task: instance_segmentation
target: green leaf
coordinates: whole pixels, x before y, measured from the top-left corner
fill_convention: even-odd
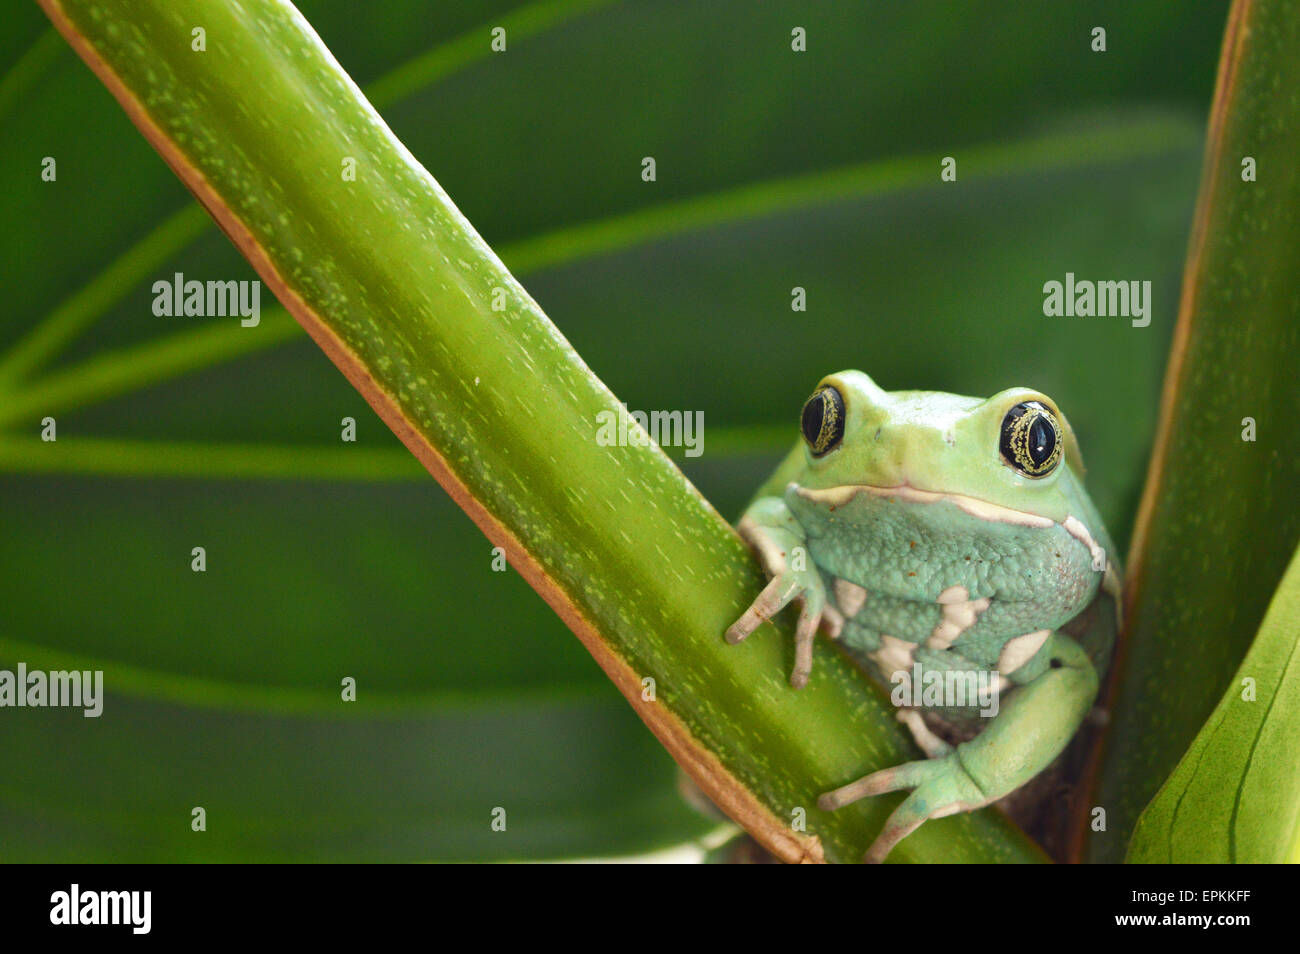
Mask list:
[[[0,855],[11,860],[435,860],[555,857],[633,852],[679,842],[712,826],[680,802],[670,758],[607,687],[605,677],[516,574],[492,573],[488,543],[450,501],[424,484],[336,486],[304,482],[160,484],[156,481],[0,480],[6,538],[26,545],[0,547],[0,575],[26,583],[25,599],[8,602],[0,648],[5,669],[101,669],[109,694],[99,719],[84,719],[79,710],[4,709],[0,738],[9,765],[0,788]],[[208,572],[189,572],[189,551],[197,541],[208,544]],[[206,807],[211,824],[202,838],[188,829],[193,806]],[[499,804],[509,811],[508,836],[491,831],[489,810]],[[357,702],[341,703],[342,678],[356,679]],[[374,514],[401,514],[374,532]],[[36,644],[10,633],[41,634]]]
[[[1300,749],[1300,662],[1296,635],[1300,628],[1300,555],[1298,551],[1272,600],[1256,639],[1216,709],[1137,824],[1126,860],[1137,863],[1278,863],[1290,860],[1300,844],[1300,776],[1296,771],[1296,754]]]
[[[1084,833],[1088,855],[1099,860],[1119,861],[1139,814],[1206,721],[1249,645],[1300,535],[1300,510],[1296,506],[1300,417],[1292,412],[1300,328],[1300,302],[1293,282],[1300,257],[1300,170],[1293,159],[1300,150],[1300,101],[1293,92],[1300,83],[1300,9],[1289,3],[1261,0],[1234,6],[1225,41],[1176,337],[1166,378],[1161,424],[1131,555],[1127,647],[1118,664],[1118,693],[1092,805],[1107,809],[1107,831]],[[1244,157],[1256,162],[1256,181],[1243,181]]]
[[[203,689],[184,685],[182,704],[109,692],[99,719],[84,719],[80,710],[14,709],[0,723],[7,768],[0,784],[0,853],[8,862],[307,861],[432,861],[533,859],[640,852],[702,834],[714,825],[686,806],[672,785],[663,785],[670,759],[619,700],[605,698],[544,701],[519,693],[467,703],[455,698],[408,713],[379,713],[366,706],[363,681],[353,711],[343,716],[284,714],[259,701],[255,711],[228,710],[229,691],[220,689],[221,710],[197,707]],[[106,666],[106,685],[130,685],[119,668]],[[206,831],[192,831],[193,808],[205,809]],[[505,808],[505,831],[493,830],[493,808]]]

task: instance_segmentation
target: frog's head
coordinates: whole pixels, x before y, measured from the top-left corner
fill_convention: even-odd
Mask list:
[[[801,422],[805,459],[804,487],[819,490],[860,487],[911,491],[982,503],[991,514],[1001,510],[1033,516],[1059,523],[1069,517],[1074,494],[1073,477],[1082,474],[1082,464],[1073,432],[1054,401],[1042,393],[1024,388],[1011,388],[984,399],[934,392],[910,391],[884,392],[863,372],[847,371],[825,377],[804,406]]]
[[[957,594],[966,600],[988,598],[1036,603],[1047,628],[1072,617],[1090,600],[1108,566],[1109,541],[1080,482],[1082,464],[1072,430],[1050,397],[1026,388],[1007,389],[985,399],[921,391],[884,392],[863,372],[848,371],[823,378],[802,410],[804,466],[785,491],[784,502],[805,531],[814,561],[827,574],[901,599],[944,602]]]
[[[934,392],[885,392],[862,372],[847,371],[824,378],[802,410],[805,466],[797,482],[786,488],[785,502],[808,533],[816,561],[827,571],[863,585],[870,579],[876,587],[903,598],[931,600],[957,582],[973,595],[983,586],[1005,598],[1030,599],[1042,588],[1034,574],[1050,566],[1050,578],[1072,582],[1061,604],[1073,612],[1107,562],[1107,546],[1078,479],[1083,467],[1072,431],[1056,404],[1043,393],[1023,388],[1008,389],[985,399]]]

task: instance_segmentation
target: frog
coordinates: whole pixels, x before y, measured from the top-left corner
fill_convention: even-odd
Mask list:
[[[1121,571],[1112,541],[1083,483],[1084,467],[1075,433],[1054,400],[1039,391],[1015,386],[983,399],[935,391],[885,391],[862,371],[850,370],[823,377],[801,409],[800,439],[745,509],[736,529],[756,554],[769,582],[724,635],[736,645],[788,605],[797,609],[790,685],[801,690],[812,675],[816,634],[821,631],[884,687],[924,758],[872,772],[820,796],[817,807],[832,812],[861,798],[908,791],[862,859],[877,864],[925,821],[988,806],[1015,792],[1057,760],[1092,712],[1121,623]]]

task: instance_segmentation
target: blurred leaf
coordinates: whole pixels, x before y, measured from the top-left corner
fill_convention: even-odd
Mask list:
[[[632,406],[705,410],[705,456],[682,463],[721,511],[734,515],[793,437],[792,421],[809,385],[831,368],[859,365],[887,385],[987,393],[1017,382],[1044,388],[1068,409],[1088,456],[1090,488],[1121,539],[1136,500],[1197,166],[1196,115],[1209,89],[1222,12],[1216,5],[1006,4],[689,4],[665,19],[659,2],[617,3],[524,37],[512,27],[508,55],[455,60],[494,21],[525,22],[561,4],[383,2],[383,16],[358,21],[353,3],[323,0],[299,5],[346,68],[369,90],[401,92],[383,115],[511,264],[528,267],[529,287],[591,366]],[[479,697],[614,692],[559,622],[514,574],[490,574],[488,545],[450,503],[419,487],[225,483],[222,476],[392,477],[407,453],[292,321],[267,311],[258,330],[153,318],[149,283],[160,277],[255,277],[197,207],[32,5],[19,6],[0,42],[0,70],[26,59],[18,82],[0,79],[2,255],[7,262],[0,343],[13,343],[96,276],[94,324],[53,365],[67,386],[104,388],[59,413],[60,442],[33,448],[40,403],[60,393],[49,373],[0,398],[0,417],[33,400],[14,437],[0,437],[0,468],[35,473],[212,474],[192,482],[11,477],[0,486],[2,644],[116,665],[145,705],[164,698],[176,723],[210,718],[182,701],[321,717],[335,709],[338,672],[361,673],[364,700],[414,714],[432,693]],[[1066,271],[1154,280],[1155,319],[1149,329],[1044,320],[1040,285]],[[531,251],[637,213],[734,196],[766,182],[786,204],[761,216],[728,214],[666,235],[640,224],[625,243],[549,264]],[[184,567],[198,534],[218,550],[205,587]],[[112,270],[151,237],[156,255],[118,288]],[[861,170],[861,190],[784,188],[784,182],[834,183],[842,170]],[[960,158],[960,183],[942,185],[924,174],[946,153]],[[73,773],[78,725],[46,743]],[[456,774],[412,755],[409,770],[456,789]],[[1106,22],[1113,49],[1103,58],[1087,52],[1088,29]],[[665,758],[639,778],[660,793],[673,787]],[[436,81],[404,89],[394,79],[423,61]],[[49,154],[60,159],[57,189],[31,173]],[[338,420],[357,417],[361,444],[339,447]],[[642,154],[659,157],[660,181],[642,184],[637,173]],[[789,27],[809,28],[809,53],[789,55]],[[809,288],[810,312],[789,313],[791,285]],[[1056,142],[1068,161],[1043,161],[1034,144]],[[629,751],[649,736],[624,718]],[[27,807],[33,797],[13,786],[7,803]],[[105,764],[97,788],[119,784]],[[888,179],[911,162],[916,179]],[[539,760],[554,740],[533,738]]]
[[[1300,749],[1300,663],[1297,659],[1297,635],[1300,631],[1300,555],[1298,551],[1269,607],[1257,637],[1215,711],[1138,822],[1126,860],[1137,863],[1278,863],[1288,861],[1300,842],[1300,776],[1296,770],[1296,754]]]
[[[192,692],[181,705],[109,692],[99,719],[84,719],[79,709],[13,709],[0,722],[6,769],[0,784],[0,854],[7,862],[194,861],[420,861],[497,860],[631,853],[672,844],[691,834],[701,835],[716,825],[689,809],[670,783],[669,758],[618,698],[539,701],[524,693],[423,707],[414,714],[377,713],[367,705],[363,681],[350,716],[285,715],[261,705],[253,712],[196,708]],[[192,808],[205,808],[207,830],[191,830]],[[506,829],[494,832],[492,811],[505,808]],[[107,667],[105,685],[122,684],[121,671]]]
[[[1177,330],[1167,373],[1161,423],[1130,560],[1128,649],[1118,662],[1119,688],[1093,803],[1107,811],[1107,831],[1083,833],[1091,858],[1119,861],[1137,817],[1207,719],[1245,653],[1300,535],[1299,482],[1300,417],[1293,413],[1300,316],[1295,278],[1300,252],[1300,170],[1295,163],[1300,137],[1300,6],[1276,0],[1237,3],[1227,31]],[[1258,180],[1243,181],[1243,156],[1257,161]]]

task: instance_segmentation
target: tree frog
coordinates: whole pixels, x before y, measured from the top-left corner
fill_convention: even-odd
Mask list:
[[[791,684],[801,689],[812,672],[814,636],[820,626],[892,692],[898,715],[928,758],[883,769],[821,796],[818,805],[827,812],[867,796],[910,789],[864,858],[877,863],[926,820],[983,807],[1013,792],[1048,766],[1063,750],[1093,706],[1118,628],[1120,573],[1112,543],[1082,483],[1083,467],[1074,433],[1053,400],[1026,387],[1005,390],[986,399],[923,391],[886,392],[859,370],[824,377],[802,409],[801,440],[746,509],[737,529],[756,552],[771,581],[725,635],[736,644],[790,602],[799,606]]]

